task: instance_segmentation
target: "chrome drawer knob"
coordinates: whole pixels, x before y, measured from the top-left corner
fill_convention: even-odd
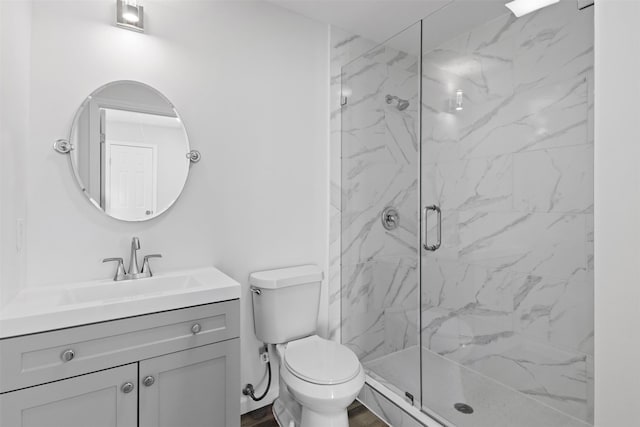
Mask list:
[[[155,378],[152,376],[146,376],[143,380],[143,384],[147,387],[149,387],[155,383]]]
[[[74,350],[70,349],[66,349],[61,355],[61,358],[63,362],[68,362],[75,358],[75,354]]]
[[[124,393],[130,393],[134,388],[134,384],[131,382],[127,382],[122,385],[121,390]]]
[[[195,334],[199,333],[201,330],[201,325],[199,323],[195,323],[191,328],[192,333]]]

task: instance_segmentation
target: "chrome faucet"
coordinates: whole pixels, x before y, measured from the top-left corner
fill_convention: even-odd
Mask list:
[[[109,258],[103,259],[103,262],[118,262],[116,273],[114,277],[113,281],[130,280],[152,277],[153,275],[150,267],[149,260],[151,258],[161,258],[162,254],[152,254],[144,256],[142,271],[139,270],[137,258],[137,252],[141,247],[140,242],[138,237],[133,237],[131,243],[131,250],[129,268],[128,272],[125,270],[123,258]]]
[[[130,261],[129,265],[128,274],[132,278],[136,278],[140,273],[137,260],[137,252],[140,248],[140,243],[138,237],[133,237],[131,243]]]

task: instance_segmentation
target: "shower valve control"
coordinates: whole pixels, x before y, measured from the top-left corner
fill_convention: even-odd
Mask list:
[[[383,211],[381,217],[382,224],[385,229],[391,231],[395,229],[399,226],[399,214],[396,208],[392,207],[386,207]]]

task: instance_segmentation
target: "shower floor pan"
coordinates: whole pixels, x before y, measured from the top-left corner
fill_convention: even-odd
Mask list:
[[[461,427],[586,427],[591,425],[563,413],[483,375],[428,350],[423,351],[423,377],[430,380],[423,387],[424,411],[446,425]],[[368,375],[386,388],[389,393],[395,393],[403,397],[406,391],[418,397],[420,377],[411,368],[415,366],[414,362],[419,356],[419,348],[415,346],[364,363]],[[453,406],[461,403],[471,406],[473,413],[467,414],[461,412]]]

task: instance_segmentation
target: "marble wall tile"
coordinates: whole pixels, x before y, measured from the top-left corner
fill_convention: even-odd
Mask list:
[[[407,98],[418,97],[416,58],[389,48],[380,48],[369,52],[343,69],[343,84],[348,84],[351,95],[349,103],[342,109],[342,198],[341,202],[342,220],[342,251],[343,263],[359,263],[379,257],[394,256],[416,257],[418,218],[414,208],[417,202],[418,156],[418,140],[419,128],[417,104],[401,112],[392,104],[386,104],[385,97],[388,93]],[[395,206],[400,212],[400,229],[389,233],[383,228],[379,220],[381,212],[388,206]]]
[[[459,76],[443,70],[432,63],[425,57],[423,61],[422,86],[423,95],[422,100],[422,164],[427,165],[440,162],[449,162],[459,160],[459,150],[458,137],[460,125],[460,116],[455,114],[454,100],[456,90],[462,87]]]
[[[350,314],[347,316],[343,316],[341,326],[342,343],[352,350],[362,362],[378,358],[388,353],[384,343],[385,336],[384,309],[379,309],[361,313]]]
[[[578,145],[569,147],[522,152],[514,155],[514,174],[513,178],[514,192],[514,209],[521,211],[550,212],[566,212],[587,213],[593,211],[593,164],[594,154],[592,145]]]
[[[476,158],[447,162],[439,162],[434,165],[424,164],[422,170],[431,181],[424,186],[423,195],[426,200],[433,201],[443,209],[461,211],[467,210],[488,209],[499,211],[508,211],[512,210],[513,203],[512,199],[514,182],[513,156],[509,154],[495,157]]]
[[[548,341],[557,347],[572,350],[576,350],[590,355],[594,355],[594,322],[593,318],[594,308],[594,302],[593,273],[586,270],[578,270],[568,280],[562,294],[558,296],[550,310],[549,323],[549,332]]]
[[[418,115],[418,77],[415,57],[389,48],[373,49],[343,69],[343,79],[351,94],[350,100],[342,112],[342,148],[341,249],[342,341],[353,347],[364,361],[417,344],[417,324],[408,313],[417,312],[419,287],[417,274],[418,216],[415,207],[418,202],[418,174],[419,170],[418,143],[419,128]],[[396,230],[388,231],[381,225],[381,213],[389,205],[399,210],[400,224]],[[384,101],[387,94],[399,96],[413,102],[410,107],[402,111]],[[369,325],[373,318],[370,313],[376,313],[375,322]]]
[[[419,107],[417,58],[387,46],[375,47],[373,43],[332,28],[331,177],[331,214],[329,296],[329,334],[354,349],[367,362],[414,345],[420,329],[422,346],[573,416],[592,423],[593,400],[593,8],[577,11],[573,2],[563,2],[516,20],[509,13],[422,54],[422,103]],[[439,205],[443,208],[443,245],[436,253],[418,252],[419,202]],[[401,212],[401,227],[392,233],[381,228],[380,211],[393,203]],[[383,100],[388,93],[410,100],[410,107],[401,113]],[[464,110],[456,112],[451,103],[458,88],[464,92]],[[418,254],[422,264],[421,307],[417,308]],[[350,95],[347,107],[340,109],[339,98],[344,91]],[[428,230],[430,240],[435,236],[435,220],[430,216]]]
[[[585,219],[583,215],[568,214],[508,212],[460,212],[460,242],[458,254],[460,259],[470,263],[503,268],[508,268],[512,271],[542,276],[561,277],[568,277],[575,271],[585,267]]]
[[[493,156],[527,150],[583,144],[587,144],[587,108],[587,83],[583,74],[571,80],[567,80],[544,86],[530,88],[516,92],[504,98],[487,99],[484,95],[477,96],[471,91],[465,91],[465,108],[456,116],[460,117],[459,141],[462,158]]]
[[[457,350],[461,347],[460,326],[460,320],[455,311],[436,307],[427,307],[422,309],[421,330],[420,329],[422,346],[431,350],[437,353],[449,353]]]
[[[524,279],[522,274],[509,271],[462,263],[456,260],[437,259],[432,257],[426,257],[423,266],[423,304],[429,306],[455,310],[463,308],[472,304],[483,309],[499,312],[513,312],[513,293]]]
[[[342,67],[349,62],[375,46],[373,42],[335,27],[331,27],[330,34],[331,51],[330,72],[330,153],[330,222],[329,255],[328,292],[329,297],[328,312],[328,328],[327,335],[332,339],[341,341],[341,309],[340,288],[341,284],[340,275],[341,241],[340,236],[342,189],[341,175],[342,171],[341,158],[342,154],[341,109],[341,97],[343,93],[342,82]]]
[[[408,309],[401,307],[390,307],[385,310],[385,345],[388,351],[392,353],[418,345],[418,325],[419,321],[418,316],[419,311],[417,308],[413,309]]]
[[[546,83],[556,80],[561,80],[578,75],[593,69],[593,8],[578,11],[573,1],[562,1],[552,7],[544,9],[526,16],[516,21],[518,27],[514,35],[516,42],[516,56],[514,62],[514,73],[516,85],[520,87]]]
[[[417,260],[408,258],[395,258],[397,259],[377,260],[362,264],[350,265],[343,265],[343,278],[342,295],[345,311],[349,316],[355,313],[365,313],[373,309],[385,309],[390,307],[408,309],[418,309],[418,291]]]
[[[422,343],[436,353],[486,374],[560,410],[586,420],[590,418],[587,381],[590,374],[584,361],[593,349],[593,215],[593,11],[579,12],[567,1],[555,8],[548,8],[519,20],[506,15],[423,54],[423,82],[422,200],[443,206],[443,247],[437,252],[422,255]],[[451,103],[456,89],[464,90],[464,110],[452,112]],[[543,354],[556,354],[556,359],[544,359]],[[436,231],[431,223],[428,232]]]
[[[499,97],[511,94],[514,85],[512,69],[515,53],[515,41],[511,35],[513,26],[516,21],[512,16],[506,14],[501,17],[487,23],[444,43],[437,48],[423,54],[423,61],[434,65],[449,73],[459,76],[457,87],[463,85],[469,88],[475,88],[478,92],[490,97]]]
[[[418,236],[418,217],[415,207],[418,203],[419,143],[419,87],[417,57],[388,47],[383,46],[371,50],[342,68],[342,89],[349,92],[349,101],[342,110],[341,185],[341,259],[342,341],[353,347],[364,361],[417,343],[417,322],[410,318],[409,312],[417,313],[419,292],[417,272]],[[396,230],[388,231],[382,226],[381,213],[389,205],[399,210],[400,224]],[[411,101],[410,107],[400,112],[394,103],[387,104],[385,98],[388,93]]]
[[[459,320],[461,348],[456,353],[451,353],[454,360],[464,360],[461,353],[465,353],[469,348],[473,348],[477,349],[482,348],[494,354],[499,353],[513,344],[511,339],[514,335],[513,326],[513,314],[509,311],[503,311],[491,309],[476,305],[471,305],[466,307],[463,311],[458,311],[457,315]]]
[[[378,205],[372,207],[364,214],[356,214],[350,215],[350,212],[343,212],[343,221],[353,221],[348,228],[343,228],[342,245],[342,256],[343,264],[361,263],[380,258],[395,257],[417,258],[417,253],[415,228],[406,228],[401,225],[394,232],[390,232],[384,229],[381,222],[381,213],[386,206],[394,206],[395,198],[390,198],[386,203],[382,202]],[[400,221],[403,222],[403,212],[400,210]]]
[[[543,341],[548,341],[550,337],[551,321],[554,308],[558,301],[567,290],[568,282],[562,279],[550,279],[534,275],[528,275],[526,279],[519,288],[515,292],[513,301],[515,320],[515,329],[519,334]]]
[[[586,420],[589,424],[593,425],[594,421],[594,356],[587,356],[586,361],[587,388],[587,413]]]
[[[589,144],[594,144],[595,137],[594,136],[594,126],[595,118],[594,85],[594,73],[593,69],[591,69],[585,73],[587,78],[587,93],[588,119],[588,123],[589,123],[587,135],[588,135],[587,140]]]
[[[587,278],[593,282],[594,276],[594,214],[585,215],[586,235],[586,268],[588,273]]]

